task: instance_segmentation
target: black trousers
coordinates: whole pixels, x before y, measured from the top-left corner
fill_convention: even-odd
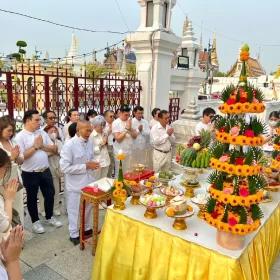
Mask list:
[[[26,189],[27,195],[27,206],[29,214],[33,223],[39,220],[37,202],[37,197],[39,186],[41,191],[44,198],[44,202],[46,217],[46,219],[50,219],[53,215],[54,197],[55,192],[53,182],[52,176],[49,168],[42,172],[28,172],[22,171],[23,184]]]

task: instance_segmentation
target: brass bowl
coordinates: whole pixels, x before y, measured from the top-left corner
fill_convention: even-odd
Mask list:
[[[172,225],[174,229],[179,230],[183,230],[187,229],[186,221],[185,220],[190,217],[196,212],[194,210],[190,212],[187,212],[186,214],[178,216],[173,216],[169,218],[173,218],[175,219],[173,225]]]
[[[195,198],[191,198],[192,203],[196,204],[199,208],[199,210],[198,215],[197,213],[198,218],[204,219],[206,210],[206,204],[201,204],[196,202]]]
[[[145,165],[143,164],[133,164],[133,172],[138,173],[142,173],[144,171],[145,167]]]
[[[168,186],[168,185],[170,181],[174,181],[176,178],[176,176],[172,177],[174,178],[168,179],[164,179],[157,176],[157,178],[156,176],[157,181],[161,182],[163,186]]]
[[[194,190],[201,187],[200,184],[194,185],[188,185],[187,183],[181,182],[180,185],[184,187],[185,188],[186,188],[185,196],[188,198],[192,198],[196,195],[194,195]]]

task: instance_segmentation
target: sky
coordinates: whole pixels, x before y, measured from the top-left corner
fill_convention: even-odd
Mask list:
[[[208,41],[213,39],[213,31],[217,31],[217,52],[220,65],[220,71],[224,72],[228,71],[237,58],[241,43],[249,43],[251,56],[255,58],[260,48],[260,61],[266,72],[276,71],[280,60],[280,40],[278,23],[280,0],[271,0],[267,1],[259,0],[237,0],[233,1],[215,0],[178,0],[172,12],[172,18],[171,27],[176,35],[181,36],[186,13],[193,24],[195,35],[199,41],[201,30],[200,25],[211,31],[202,30],[204,47],[207,47]],[[42,1],[28,0],[22,1],[18,0],[10,1],[0,0],[0,8],[67,25],[94,30],[127,31],[127,27],[119,11],[116,0],[81,0],[77,1],[71,0],[54,0]],[[16,42],[21,39],[27,42],[27,57],[33,57],[35,46],[44,54],[47,49],[51,57],[60,57],[65,56],[65,50],[69,51],[71,44],[71,38],[73,30],[6,13],[0,12],[0,55],[12,53],[17,51]],[[106,47],[107,43],[111,45],[125,38],[125,35],[102,33],[93,33],[81,31],[75,31],[78,42],[78,49],[80,54],[86,53]],[[130,32],[138,29],[140,21],[140,7],[137,0],[117,0]],[[104,58],[103,53],[98,55],[99,60]],[[232,40],[225,37],[234,38]]]

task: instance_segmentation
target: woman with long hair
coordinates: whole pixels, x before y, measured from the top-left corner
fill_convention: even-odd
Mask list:
[[[20,150],[20,149],[16,142],[14,138],[15,134],[15,123],[14,119],[9,116],[4,116],[0,118],[0,148],[4,150],[10,158],[11,162],[11,170],[10,179],[15,178],[19,180],[21,186],[22,186],[22,182],[20,166],[24,162],[24,157]],[[14,205],[14,209],[18,212],[22,226],[24,222],[24,216],[23,193],[23,187],[17,193],[15,197]],[[4,185],[0,183],[0,195],[3,195]]]

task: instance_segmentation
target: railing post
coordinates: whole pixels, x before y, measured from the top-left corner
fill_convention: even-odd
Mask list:
[[[14,105],[13,99],[12,82],[12,77],[11,73],[7,72],[6,73],[7,90],[7,94],[8,112],[11,117],[14,117],[14,113],[13,106],[14,108],[13,104]]]
[[[78,77],[74,77],[74,108],[78,110],[79,104],[79,88],[78,81]]]
[[[49,87],[49,76],[48,75],[44,76],[45,80],[44,78],[45,94],[45,106],[46,110],[50,110],[50,102]]]
[[[104,79],[102,78],[100,78],[100,90],[99,88],[100,96],[100,102],[99,100],[100,108],[100,115],[103,115],[104,111],[103,113],[104,107]],[[93,101],[94,103],[94,100]]]

